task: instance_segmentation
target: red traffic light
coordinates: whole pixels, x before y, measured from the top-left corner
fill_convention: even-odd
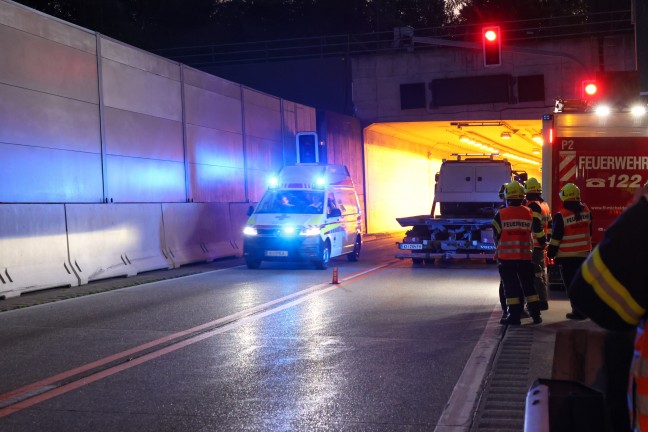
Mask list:
[[[496,40],[497,38],[497,34],[494,30],[490,29],[484,33],[484,38],[488,41],[492,42]]]
[[[501,47],[500,26],[489,26],[482,28],[482,41],[484,62],[484,66],[488,67],[491,66],[497,66],[501,65]]]
[[[595,80],[586,80],[582,82],[582,87],[581,85],[582,93],[582,99],[592,99],[596,98],[600,96],[600,91],[598,82]]]

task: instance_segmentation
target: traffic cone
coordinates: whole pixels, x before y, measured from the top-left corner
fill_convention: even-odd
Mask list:
[[[339,284],[338,277],[338,269],[339,268],[335,267],[333,269],[333,275],[332,279],[331,284]]]

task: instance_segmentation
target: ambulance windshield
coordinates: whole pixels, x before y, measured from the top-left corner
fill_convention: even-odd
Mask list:
[[[256,209],[255,213],[276,213],[299,214],[323,214],[324,191],[319,191],[284,189],[273,189],[266,192]]]

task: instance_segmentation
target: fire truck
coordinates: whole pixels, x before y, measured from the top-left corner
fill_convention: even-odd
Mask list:
[[[645,105],[612,110],[604,105],[595,107],[579,101],[557,101],[555,112],[543,116],[543,160],[542,171],[543,195],[554,213],[563,208],[558,193],[566,183],[574,183],[580,188],[582,201],[588,205],[592,213],[593,243],[599,243],[605,231],[613,221],[631,202],[635,191],[648,180],[648,116]],[[558,285],[562,283],[553,268],[549,267],[550,284]]]

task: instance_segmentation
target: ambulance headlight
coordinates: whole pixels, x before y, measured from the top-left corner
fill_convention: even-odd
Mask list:
[[[315,180],[314,187],[320,189],[321,189],[325,188],[326,184],[326,178],[324,177],[317,177]]]
[[[255,227],[247,226],[243,228],[243,234],[247,236],[256,236],[258,233],[256,228]]]
[[[303,227],[301,231],[300,230],[300,235],[305,236],[316,236],[320,235],[321,230],[319,226],[316,226],[312,227]]]

